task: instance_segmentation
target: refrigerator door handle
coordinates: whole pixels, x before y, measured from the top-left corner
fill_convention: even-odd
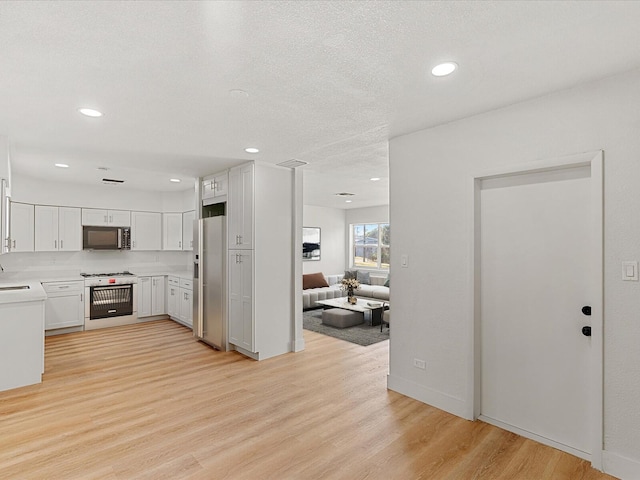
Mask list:
[[[204,248],[204,222],[201,218],[198,222],[199,227],[198,230],[198,251],[199,265],[198,298],[197,327],[197,337],[202,338],[203,336],[204,314],[204,281],[206,277],[205,274],[205,264],[203,252]]]

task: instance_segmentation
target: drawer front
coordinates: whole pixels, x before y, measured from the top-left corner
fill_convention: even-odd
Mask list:
[[[170,286],[174,286],[177,287],[180,285],[180,281],[178,277],[169,276],[168,278],[168,282]]]
[[[42,284],[44,289],[46,293],[83,293],[84,285],[84,281],[74,281],[70,282],[47,282]]]
[[[180,287],[192,290],[192,280],[184,279],[181,278],[179,282],[180,282],[179,285]]]

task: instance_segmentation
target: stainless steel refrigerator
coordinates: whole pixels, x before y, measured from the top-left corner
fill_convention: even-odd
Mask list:
[[[202,219],[194,221],[194,271],[193,290],[194,312],[193,331],[196,338],[222,351],[227,351],[226,284],[226,216],[222,215]]]

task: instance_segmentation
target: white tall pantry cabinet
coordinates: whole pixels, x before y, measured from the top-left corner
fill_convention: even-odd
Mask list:
[[[294,289],[292,272],[294,259],[293,236],[293,170],[275,166],[250,163],[230,169],[229,176],[227,215],[228,227],[228,289],[229,341],[241,352],[257,360],[261,360],[292,351],[294,314],[292,306],[292,298]]]

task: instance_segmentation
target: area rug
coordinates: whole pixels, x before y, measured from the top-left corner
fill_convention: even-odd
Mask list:
[[[389,339],[389,329],[385,326],[380,333],[380,326],[369,326],[365,323],[347,328],[338,328],[321,324],[322,313],[322,309],[303,311],[303,328],[312,331],[316,332],[360,345],[366,346]]]

